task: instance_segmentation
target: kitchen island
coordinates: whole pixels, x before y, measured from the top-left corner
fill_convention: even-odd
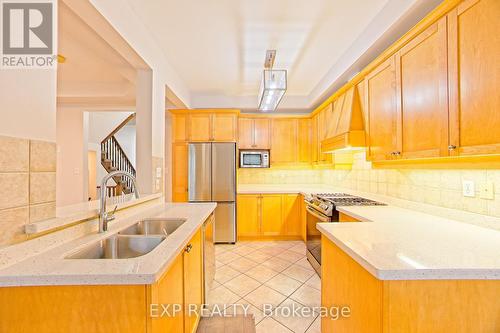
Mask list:
[[[396,207],[380,207],[341,207],[340,212],[356,219],[374,222],[332,223],[318,223],[318,229],[322,234],[322,306],[329,307],[350,306],[350,317],[336,320],[322,317],[322,332],[500,332],[500,232],[494,230],[417,213],[412,219],[400,218]]]
[[[97,234],[95,221],[88,222],[90,232],[85,236],[62,243],[55,241],[53,246],[40,249],[39,245],[44,237],[57,238],[57,233],[63,235],[65,230],[17,245],[24,252],[15,262],[4,260],[5,264],[0,267],[0,332],[7,332],[161,332],[184,332],[192,332],[199,320],[199,313],[188,314],[184,308],[190,304],[199,306],[203,302],[202,225],[208,220],[212,219],[216,204],[156,204],[134,208],[117,213],[117,219],[111,223],[108,232]],[[163,239],[149,252],[143,255],[127,258],[104,259],[89,258],[77,259],[73,256],[90,247],[133,227],[138,221],[182,221],[170,235],[148,236]],[[129,243],[139,242],[144,235],[124,235]],[[166,316],[161,305],[171,305],[171,309],[178,307],[176,311],[170,311]],[[144,250],[141,245],[137,245],[134,250]],[[5,252],[12,251],[12,247],[0,251]]]

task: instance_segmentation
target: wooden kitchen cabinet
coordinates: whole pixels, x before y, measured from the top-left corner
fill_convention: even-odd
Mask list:
[[[212,132],[212,141],[223,142],[236,142],[238,135],[238,119],[236,114],[226,113],[213,113],[212,116],[211,130]]]
[[[172,122],[173,142],[175,143],[180,142],[184,142],[188,141],[188,115],[186,114],[172,114]]]
[[[283,210],[282,217],[283,215],[284,228],[286,235],[293,236],[302,237],[301,228],[302,227],[301,220],[301,203],[300,196],[296,194],[284,194],[282,197],[282,204]]]
[[[334,116],[332,115],[333,111],[333,105],[334,104],[330,103],[317,114],[316,126],[317,128],[316,134],[317,136],[317,141],[315,144],[317,147],[317,164],[331,164],[333,160],[332,154],[328,153],[323,153],[321,149],[321,142],[327,138],[327,133],[330,119]]]
[[[297,119],[291,118],[278,118],[272,119],[271,126],[271,163],[278,164],[288,164],[296,162],[298,157],[297,132]]]
[[[397,101],[397,128],[395,132],[397,145],[403,159],[440,157],[448,155],[448,105],[447,54],[446,18],[442,18],[413,39],[398,52],[395,57],[396,67],[396,73]],[[379,104],[374,101],[373,108],[376,116],[377,112],[374,108]],[[380,123],[373,119],[376,126]],[[377,98],[373,94],[371,98]]]
[[[187,202],[188,198],[188,143],[174,143],[172,146],[172,158],[173,162],[172,179],[172,198],[173,202]]]
[[[309,164],[311,163],[312,155],[312,149],[311,126],[311,119],[307,118],[302,118],[297,120],[298,124],[297,123],[298,129],[298,163]]]
[[[189,141],[196,142],[208,142],[213,140],[212,125],[212,115],[209,113],[191,113],[189,116]]]
[[[283,221],[282,208],[283,210],[283,200],[282,195],[278,194],[266,194],[261,196],[261,231],[263,236],[273,236],[286,235],[285,227]]]
[[[260,200],[260,195],[248,194],[250,195],[237,195],[237,233],[238,237],[255,237],[261,235],[260,224],[261,211]]]
[[[240,149],[270,149],[270,126],[271,120],[266,118],[252,118],[240,117],[239,120],[238,144]]]
[[[391,57],[376,68],[365,79],[365,90],[366,105],[369,114],[368,123],[368,155],[370,160],[377,161],[392,159],[397,154],[397,144],[396,140],[399,135],[397,132],[398,128],[397,123],[398,119],[397,100],[396,81],[395,58]]]
[[[189,242],[183,253],[184,263],[183,261],[184,293],[184,332],[186,333],[195,332],[200,318],[201,305],[203,302],[203,280],[202,245],[202,233],[201,227]],[[172,286],[168,286],[169,290]]]
[[[353,217],[347,214],[340,212],[339,215],[339,222],[360,222],[360,220]]]
[[[500,99],[498,91],[500,84],[500,67],[499,63],[500,45],[500,3],[496,0],[467,0],[462,2],[448,14],[448,39],[450,100],[450,155],[463,155],[496,154],[500,153]]]
[[[184,302],[184,263],[183,254],[177,256],[173,263],[166,273],[155,284],[147,286],[147,291],[151,296],[150,304],[155,307],[160,304],[168,305],[172,310],[174,306],[179,306],[176,311],[172,311],[172,315],[168,316],[160,316],[162,309],[159,305],[156,313],[152,312],[153,315],[150,320],[151,324],[151,332],[184,332],[184,320],[185,311],[183,306]]]
[[[318,114],[315,114],[311,119],[311,160],[314,165],[318,163],[319,162],[320,148],[320,144],[318,140],[319,139],[318,134]]]
[[[238,239],[274,238],[275,239],[301,239],[304,226],[301,220],[301,196],[294,194],[239,194],[237,197],[237,215],[238,219],[237,226],[237,230]]]

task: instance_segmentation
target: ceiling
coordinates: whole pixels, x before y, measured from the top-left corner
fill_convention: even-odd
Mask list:
[[[66,58],[66,62],[58,64],[57,93],[59,105],[98,105],[131,106],[135,105],[135,83],[136,69],[128,62],[93,29],[69,8],[64,3],[60,2],[59,6],[58,52]]]
[[[191,94],[191,106],[196,108],[209,107],[235,107],[252,110],[256,105],[266,49],[277,49],[275,68],[288,69],[288,89],[281,107],[290,110],[309,110],[319,103],[325,92],[371,45],[390,25],[395,22],[417,3],[430,2],[425,0],[212,0],[155,0],[145,1],[127,0],[162,49],[166,58],[185,82]],[[359,44],[359,52],[350,52]],[[433,6],[439,1],[433,0]]]

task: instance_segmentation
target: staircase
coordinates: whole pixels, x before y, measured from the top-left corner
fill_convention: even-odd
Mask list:
[[[102,165],[108,173],[119,170],[128,172],[135,176],[136,176],[136,171],[132,164],[117,140],[115,134],[136,117],[135,113],[128,117],[109,134],[101,143],[101,163]],[[119,196],[123,194],[129,194],[133,192],[133,185],[131,179],[120,176],[116,176],[112,178],[116,182],[116,186],[110,186],[106,189],[108,198],[109,197]],[[98,190],[102,190],[99,186]]]

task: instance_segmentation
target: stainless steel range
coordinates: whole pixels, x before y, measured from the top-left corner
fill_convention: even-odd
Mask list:
[[[307,258],[320,276],[321,256],[321,235],[316,226],[317,223],[333,222],[339,222],[339,213],[336,208],[340,206],[379,206],[385,204],[371,200],[343,193],[319,193],[305,196],[307,215],[306,243],[307,249]]]

